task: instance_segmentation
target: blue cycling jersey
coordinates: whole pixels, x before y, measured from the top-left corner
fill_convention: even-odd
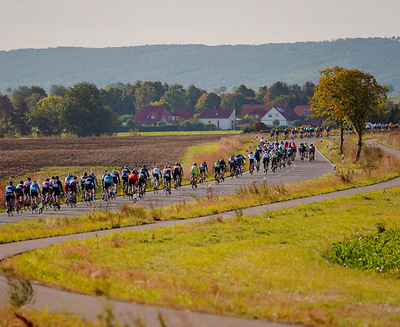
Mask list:
[[[13,195],[16,190],[15,186],[13,185],[9,185],[5,188],[6,194],[7,195]]]
[[[33,192],[37,192],[39,188],[39,185],[37,183],[33,183],[30,187],[30,191],[31,193]]]
[[[111,183],[112,181],[112,177],[108,175],[103,177],[105,178],[103,179],[104,183]]]

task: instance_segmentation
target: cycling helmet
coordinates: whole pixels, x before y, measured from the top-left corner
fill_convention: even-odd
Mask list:
[[[26,179],[30,181],[32,179],[29,177]]]
[[[48,178],[46,178],[45,181],[50,181],[50,179]]]
[[[59,176],[56,176],[55,179],[58,180],[59,180]]]
[[[159,168],[158,164],[157,166],[156,164],[155,168]]]
[[[125,166],[124,169],[128,169],[128,166]]]
[[[144,165],[142,165],[142,168],[146,168],[146,166]]]
[[[114,169],[113,172],[118,172],[118,170],[116,169]]]
[[[19,183],[19,184],[23,184],[23,183],[22,179]]]
[[[72,173],[68,173],[68,176],[71,177],[72,177]]]
[[[197,163],[194,163],[194,166],[197,166]]]
[[[176,164],[178,167],[179,163],[180,162],[176,162],[175,166]]]
[[[13,182],[11,181],[9,181],[9,185],[13,185]]]
[[[54,179],[54,176],[52,176],[51,179]]]

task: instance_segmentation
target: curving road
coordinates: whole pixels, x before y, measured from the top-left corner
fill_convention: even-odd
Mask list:
[[[157,315],[161,314],[167,326],[251,326],[258,326],[277,327],[290,325],[263,321],[241,319],[208,314],[142,305],[120,301],[112,301],[114,311],[120,322],[133,325],[133,320],[139,317],[146,326],[161,326]],[[100,299],[96,297],[55,289],[41,285],[35,283],[35,307],[39,308],[47,306],[53,311],[63,310],[74,313],[91,320],[96,318],[102,307]],[[299,181],[323,175],[332,171],[332,166],[318,152],[315,163],[297,161],[292,168],[280,171],[274,174],[268,174],[267,179],[275,183],[283,183]],[[267,211],[277,210],[283,208],[351,195],[400,185],[400,177],[390,181],[370,186],[301,199],[289,201],[251,208],[242,210],[244,215],[258,214]],[[95,232],[14,243],[0,245],[0,260],[7,256],[60,243],[68,239],[80,239],[94,237],[116,232],[117,230]],[[254,180],[261,180],[265,178],[264,173],[256,173],[252,176],[246,174],[238,179],[229,179],[220,185],[211,185],[220,194],[231,194],[237,186],[245,184]],[[157,198],[157,205],[166,205],[190,196],[191,189],[183,188],[169,197],[163,194],[153,198],[149,193],[141,204],[146,206]],[[174,224],[184,224],[196,221],[204,221],[212,217],[206,217],[175,221],[163,221],[150,225],[124,228],[120,230],[136,230],[151,229]],[[71,211],[63,208],[62,213],[68,216],[76,214],[78,210]],[[0,290],[4,290],[7,286],[4,278],[0,276]],[[221,215],[224,219],[235,216],[235,212],[228,212]],[[2,214],[0,218],[2,222],[6,222],[9,218]],[[197,191],[200,195],[205,190],[202,185]],[[391,151],[400,158],[400,151]],[[83,209],[78,212],[83,212],[88,209],[82,205]],[[116,210],[120,204],[112,206]],[[117,199],[122,203],[124,199]]]

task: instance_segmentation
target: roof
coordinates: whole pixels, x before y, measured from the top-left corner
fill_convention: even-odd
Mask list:
[[[154,123],[162,121],[164,116],[165,120],[170,121],[171,119],[171,115],[166,109],[164,106],[144,106],[136,115],[134,121],[136,123],[140,123],[145,122]]]
[[[215,118],[225,119],[229,118],[235,111],[235,109],[233,108],[205,108],[203,110],[198,117],[198,118],[209,119],[217,119]]]
[[[295,113],[300,117],[305,116],[303,115],[309,116],[311,115],[311,111],[310,113],[311,106],[309,105],[302,105],[300,106],[296,106],[294,110]]]
[[[274,107],[287,121],[291,121],[299,119],[299,116],[288,106],[284,104],[277,104],[270,109],[271,111]]]
[[[174,111],[171,115],[176,117],[180,117],[182,121],[183,120],[187,120],[193,118],[193,116],[189,111],[182,109],[181,109]]]
[[[241,114],[240,119],[243,119],[246,115],[253,116],[253,117],[258,114],[260,118],[264,116],[268,111],[270,107],[268,105],[262,104],[264,105],[256,104],[252,104],[248,105],[245,105],[243,106]]]

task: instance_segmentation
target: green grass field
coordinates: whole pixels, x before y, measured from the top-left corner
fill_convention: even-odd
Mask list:
[[[386,190],[272,212],[252,217],[239,217],[223,221],[217,220],[148,231],[117,233],[105,237],[77,242],[70,242],[24,254],[8,260],[2,264],[3,269],[11,269],[25,278],[58,287],[93,294],[108,294],[113,298],[137,302],[233,316],[318,326],[396,326],[400,318],[400,288],[398,272],[380,273],[347,268],[329,261],[327,254],[333,243],[375,233],[378,227],[399,228],[398,211],[400,204],[400,188]]]

